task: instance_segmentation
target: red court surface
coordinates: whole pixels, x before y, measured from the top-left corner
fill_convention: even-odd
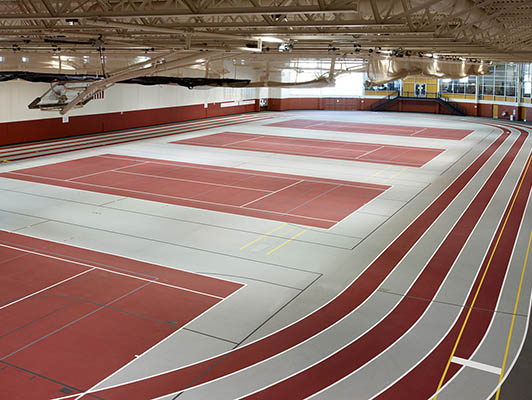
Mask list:
[[[295,119],[277,123],[267,124],[265,126],[305,129],[328,131],[335,131],[361,133],[401,136],[411,136],[427,138],[431,138],[455,140],[461,140],[474,131],[470,130],[420,127],[388,125],[382,124],[370,124],[350,122],[330,121],[307,119]]]
[[[221,133],[177,141],[171,143],[180,144],[246,150],[315,157],[397,165],[416,167],[421,167],[444,151],[440,149],[387,145],[329,140],[298,138],[291,137],[230,132]]]
[[[389,186],[256,171],[240,169],[107,154],[14,171],[0,174],[3,177],[135,198],[197,208],[324,228],[331,227],[386,190]]]
[[[240,288],[240,284],[161,266],[7,232],[0,230],[0,358],[0,389],[2,399],[48,399],[85,391],[165,338]]]

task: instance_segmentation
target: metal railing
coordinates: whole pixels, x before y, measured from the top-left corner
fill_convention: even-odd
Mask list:
[[[376,110],[385,104],[385,103],[390,102],[399,96],[399,93],[396,91],[380,99],[371,106],[372,111],[373,110]]]
[[[440,92],[425,92],[422,96],[419,93],[407,91],[404,91],[400,94],[397,92],[384,97],[372,105],[371,109],[375,111],[382,108],[385,104],[390,103],[397,98],[401,99],[408,99],[431,100],[437,101],[445,106],[449,109],[459,114],[466,115],[466,111],[456,102],[449,97],[445,96]]]

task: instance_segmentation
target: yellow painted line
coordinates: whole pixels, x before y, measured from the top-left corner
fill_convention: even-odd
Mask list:
[[[514,325],[522,287],[530,249],[532,240],[532,230],[531,230],[522,271],[515,302],[513,314],[509,332],[506,347],[500,374],[499,381],[499,386],[501,383],[503,378],[508,355]],[[501,385],[497,390],[496,396],[496,400],[499,400]]]
[[[301,235],[305,232],[309,230],[309,228],[307,228],[293,236],[289,239],[279,245],[265,254],[269,255],[275,251],[282,247],[294,239]]]
[[[481,288],[495,252],[497,248],[514,205],[521,188],[523,182],[529,168],[532,157],[530,157],[527,163],[523,174],[521,178],[516,192],[514,196],[508,213],[505,219],[501,230],[498,236],[494,247],[492,251],[487,265],[473,299],[456,341],[437,388],[435,397],[432,400],[436,400],[438,396],[438,393],[442,386],[451,363],[466,326],[471,313]]]
[[[384,172],[393,167],[393,165],[390,165],[378,171],[369,176],[363,180],[361,181],[364,182],[365,182],[371,179],[372,178],[377,176]]]
[[[279,230],[288,224],[286,223],[285,223],[280,226],[267,233],[252,241],[241,247],[240,250],[243,250],[249,246],[259,241],[265,237]]]
[[[388,178],[383,181],[382,183],[386,183],[396,177],[403,173],[407,168],[408,167],[404,167],[397,172]]]

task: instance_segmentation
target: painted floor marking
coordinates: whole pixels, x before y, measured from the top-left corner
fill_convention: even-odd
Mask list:
[[[238,206],[227,204],[203,200],[175,196],[160,194],[130,189],[118,188],[112,186],[97,184],[93,184],[82,182],[72,182],[81,185],[95,187],[99,187],[108,189],[119,190],[127,192],[144,194],[159,197],[170,198],[172,199],[183,200],[201,203],[210,204],[232,208],[243,208],[243,206]],[[299,217],[312,220],[330,222],[338,223],[339,221],[329,219],[314,217],[300,215],[268,210],[267,213]],[[60,179],[52,178],[45,178],[35,175],[13,172],[8,172],[11,174],[21,175],[34,178],[54,180],[61,182],[67,182]],[[250,207],[246,207],[245,209],[264,212],[264,209]]]
[[[62,284],[94,270],[97,268],[93,267],[89,269],[81,272],[75,275],[58,282],[49,286],[20,298],[4,305],[0,306],[0,310],[8,307],[19,302],[29,298],[47,290]]]
[[[269,135],[270,141],[264,143],[259,140],[265,136],[253,133],[233,132],[223,132],[192,138],[172,141],[171,144],[199,146],[258,152],[301,156],[363,162],[370,163],[398,165],[403,166],[421,167],[442,153],[444,149],[439,149],[397,145],[382,145],[377,143],[351,142],[322,139],[312,139],[297,137]],[[249,140],[242,140],[252,144],[252,146],[234,146],[230,143],[211,143],[204,140],[214,136],[227,136],[237,134],[247,137],[252,136]],[[369,155],[384,148],[395,153],[394,158],[386,157],[368,158]],[[418,152],[418,158],[429,153],[431,159],[414,162],[404,155],[413,151]],[[365,153],[357,156],[335,155],[327,154],[329,151],[355,151],[356,152],[365,151]],[[305,151],[294,149],[294,146],[305,147]],[[368,146],[377,148],[368,151],[362,150]],[[261,146],[265,144],[269,146],[266,150]],[[344,146],[350,146],[347,150]],[[357,150],[357,146],[362,148]]]
[[[269,255],[290,242],[294,239],[298,237],[310,229],[308,228],[306,229],[305,229],[296,234],[289,239],[279,245],[265,254]]]
[[[174,129],[188,128],[210,124],[231,121],[237,121],[251,119],[251,122],[255,122],[254,119],[263,120],[269,118],[255,115],[240,115],[224,118],[206,119],[197,121],[173,123],[161,126],[153,126],[149,127],[128,129],[113,133],[107,132],[85,135],[75,138],[66,138],[54,139],[49,141],[31,144],[23,144],[7,146],[5,151],[0,151],[1,156],[15,152],[26,150],[37,150],[44,147],[58,146],[65,144],[70,144],[74,145],[81,144],[88,141],[104,138],[118,138],[135,134],[151,133],[155,134],[168,131]]]
[[[252,190],[260,192],[268,192],[264,197],[274,193],[264,189],[251,188],[247,187],[239,186],[232,185],[222,184],[211,182],[199,181],[187,179],[170,177],[134,172],[123,171],[118,169],[109,170],[93,174],[93,175],[104,174],[108,172],[117,172],[122,174],[126,174],[138,176],[142,176],[160,179],[171,180],[181,182],[187,182],[199,184],[203,184],[222,187],[226,188],[230,188],[248,190]],[[131,166],[121,167],[126,168],[137,166],[135,164]],[[255,199],[251,202],[256,201]],[[281,190],[286,188],[282,188]]]
[[[241,205],[238,207],[245,207],[253,203],[264,199],[270,196],[274,195],[291,187],[301,183],[305,181],[303,180],[299,180],[291,184],[281,188],[275,191],[269,192],[266,194],[258,198]]]
[[[222,297],[199,291],[169,284],[162,282],[133,275],[116,271],[109,269],[88,264],[42,253],[3,244],[0,243],[0,246],[3,247],[21,251],[23,252],[49,258],[65,262],[79,265],[88,267],[119,275],[125,276],[131,278],[148,282],[172,288],[185,291],[223,300],[225,298]]]
[[[95,388],[107,380],[111,378],[126,368],[133,363],[139,358],[141,358],[147,354],[167,341],[174,336],[184,328],[192,323],[197,320],[209,311],[233,296],[242,289],[248,285],[246,284],[241,284],[242,286],[214,305],[206,310],[184,325],[180,327],[172,333],[155,344],[140,354],[111,374],[98,382],[84,392],[78,393],[73,394],[65,396],[54,398],[50,400],[63,400],[72,398],[76,396],[76,400],[86,395],[89,395],[89,397],[96,397],[91,395]]]
[[[281,225],[267,233],[252,241],[241,247],[240,250],[243,250],[249,246],[259,241],[282,228],[288,224],[286,223],[285,223]]]
[[[245,119],[241,119],[229,121],[225,120],[210,122],[207,124],[181,128],[170,128],[166,130],[159,130],[152,132],[144,133],[130,132],[126,135],[111,137],[100,137],[65,145],[60,143],[44,145],[34,150],[27,151],[23,149],[9,152],[1,157],[10,157],[2,162],[12,161],[62,153],[73,151],[113,145],[141,140],[153,139],[166,136],[169,136],[201,130],[203,130],[242,123],[254,122],[269,118],[270,117],[248,117]]]
[[[113,385],[96,390],[90,390],[85,393],[99,392],[123,386],[140,382],[144,381],[145,382],[149,379],[153,379],[161,376],[164,374],[175,372],[182,369],[191,367],[197,364],[194,363],[180,368],[176,368],[162,372],[152,375],[137,379],[121,384]],[[484,151],[462,174],[454,179],[444,193],[455,185],[463,175],[475,166],[477,162],[482,166],[487,161],[479,161],[486,155],[488,151],[491,147],[495,146],[495,149],[490,152],[490,157],[496,149],[501,146],[496,142],[502,139],[500,138],[491,144],[489,148]],[[288,328],[298,323],[321,309],[319,309],[312,312],[283,328],[279,329],[266,337],[255,341],[248,344],[240,349],[241,350],[254,344],[255,343],[260,342],[274,335],[281,333]],[[441,196],[429,203],[418,218],[403,229],[399,235],[400,236],[406,233],[419,218],[426,212],[437,205],[435,205],[436,201],[442,197]],[[352,281],[345,289],[328,302],[325,304],[328,304],[334,301],[344,293],[355,281]],[[392,246],[399,239],[397,239],[391,243],[375,258],[374,262]],[[226,356],[230,354],[234,351],[239,351],[239,349],[229,351],[222,354],[222,355]],[[77,395],[71,395],[59,398],[56,400],[63,399],[71,398]],[[233,372],[222,376],[224,377],[232,375],[237,372]],[[275,355],[284,354],[287,350],[280,352]],[[209,380],[209,382],[216,381],[222,378],[222,377],[213,380]],[[341,320],[335,322],[332,326],[333,326],[340,322]],[[209,359],[206,359],[202,361],[209,361]],[[299,344],[306,342],[308,339],[301,343]],[[506,140],[503,137],[502,141]],[[312,335],[309,339],[314,336],[316,335]],[[246,369],[251,367],[249,365]],[[459,192],[463,189],[461,189],[457,192]],[[432,226],[432,222],[429,226]],[[179,392],[173,392],[174,394]],[[200,386],[204,384],[198,385]]]
[[[506,346],[502,365],[500,373],[498,387],[495,400],[499,400],[501,387],[502,387],[501,383],[503,379],[505,369],[508,356],[511,339],[513,333],[513,329],[521,292],[522,286],[524,279],[530,249],[532,240],[532,229],[530,234],[527,248],[524,263],[522,269],[520,280],[518,288],[511,322]]]
[[[422,362],[424,359],[419,361],[398,378],[390,384],[380,391],[373,396],[372,399],[376,399],[383,393],[402,379]],[[353,371],[352,373],[347,375],[338,381],[333,384],[310,396],[308,398],[313,398],[331,387],[332,387],[348,378],[358,371]],[[441,342],[445,337],[451,331],[452,325],[442,337],[431,350],[426,353],[429,354],[436,349]],[[384,316],[380,320],[367,330],[362,334],[364,334],[375,326],[383,320],[389,313]],[[406,333],[402,335],[400,339],[406,336],[418,323],[421,317],[416,324],[411,327]],[[385,350],[373,359],[373,360],[383,355],[387,351],[392,347],[390,346]],[[454,325],[459,318],[459,315],[457,315],[455,319],[453,323]],[[485,256],[484,254],[483,258],[487,256],[489,249],[486,249]],[[501,215],[499,222],[501,222],[504,215]],[[468,291],[473,287],[474,283],[473,281],[470,288]],[[423,316],[428,312],[428,308],[423,314]],[[441,290],[442,284],[439,288],[437,293]],[[495,237],[496,232],[494,232],[492,237]],[[445,279],[447,282],[448,276]],[[437,294],[436,295],[432,297],[436,298]],[[396,344],[399,340],[393,343]],[[481,214],[484,215],[485,211]],[[511,199],[509,199],[508,202],[509,203]],[[422,274],[420,273],[418,277]],[[412,284],[409,288],[413,286]],[[459,216],[463,215],[463,213]]]
[[[365,178],[362,182],[366,182],[372,178],[377,176],[381,174],[394,166],[394,165],[391,164],[386,167],[377,171],[374,173]]]
[[[150,162],[144,161],[144,162],[136,163],[137,164],[128,165],[111,169],[109,170],[96,172],[79,176],[74,177],[66,179],[63,180],[67,181],[74,181],[78,179],[81,179],[107,172],[118,172],[122,169],[134,167],[147,164]]]
[[[262,392],[259,396],[263,395],[262,399],[263,398],[267,398],[263,396],[275,397],[279,397],[279,392],[270,393],[266,393],[266,390],[271,390],[271,388],[277,385],[285,383],[290,379],[302,373],[302,371],[297,371],[289,376],[282,379],[267,386],[249,394],[245,396],[241,397],[241,399],[245,399],[252,398],[252,395],[257,395],[258,392]],[[368,332],[376,327],[390,315],[394,310],[393,308],[389,313],[385,315],[385,316],[357,338],[343,346],[343,347],[339,349],[325,358],[317,361],[310,366],[304,369],[303,371],[309,371],[317,365],[328,358],[330,358],[339,353],[350,346],[364,335],[368,334]],[[352,375],[356,371],[354,371],[349,374],[345,376],[341,379],[313,394],[304,398],[309,398],[321,393],[328,388],[335,385],[339,382],[343,380]],[[464,210],[453,226],[453,227],[447,234],[444,241],[447,241],[455,227],[461,219],[464,214],[469,210],[470,206]],[[407,291],[407,297],[410,290],[416,283],[418,279],[423,273],[422,270],[411,285]],[[409,328],[398,340],[405,336],[417,323],[417,322]],[[441,290],[442,286],[440,285],[436,293],[431,297],[435,299],[437,294]],[[386,351],[390,347],[388,347],[372,359],[372,360],[381,355]],[[423,315],[418,318],[418,321],[427,312],[428,308],[424,311]],[[477,195],[483,190],[484,186],[479,189]],[[489,176],[491,177],[495,175],[495,171]],[[361,368],[367,364],[363,364],[357,368]],[[440,250],[438,247],[433,254]],[[461,248],[460,253],[463,251],[464,247]],[[485,210],[481,213],[484,215]],[[422,296],[420,297],[424,298],[427,296]],[[475,225],[476,226],[478,222],[478,219]],[[508,152],[505,157],[508,156]],[[506,175],[508,171],[504,174]],[[475,195],[475,200],[477,197]],[[307,393],[305,396],[309,395]],[[317,376],[316,374],[313,376]],[[397,341],[393,342],[396,343]]]
[[[197,128],[227,122],[237,122],[241,121],[250,122],[255,122],[255,120],[262,120],[266,117],[250,116],[241,116],[239,117],[211,120],[205,120],[183,124],[179,123],[168,126],[128,130],[116,133],[104,133],[93,135],[87,135],[74,139],[58,139],[32,145],[21,145],[12,147],[0,152],[2,156],[8,155],[11,156],[22,151],[46,151],[46,149],[54,149],[64,145],[79,146],[91,142],[101,141],[102,139],[111,140],[117,140],[124,137],[136,137],[140,135],[150,135],[170,132],[174,130],[178,132],[184,129]]]
[[[308,182],[321,183],[340,182],[344,185],[359,188],[367,188],[369,186],[359,185],[360,181],[351,181],[325,178],[321,178],[309,176],[295,175],[262,171],[257,171],[221,166],[210,166],[206,164],[201,164],[183,163],[178,161],[155,159],[148,158],[131,156],[133,157],[123,156],[121,157],[117,154],[104,154],[93,156],[95,157],[119,160],[124,160],[139,161],[148,160],[147,162],[151,164],[174,166],[181,168],[185,168],[205,170],[211,171],[233,173],[243,175],[248,175],[251,177],[263,177],[284,179],[301,180]],[[40,177],[40,176],[21,173],[20,174],[36,177]],[[381,187],[384,185],[379,184],[367,184]],[[384,171],[394,166],[390,165],[384,169]],[[19,173],[15,171],[11,171],[8,173]],[[50,163],[42,166],[43,167],[50,165]],[[226,170],[228,169],[233,169],[237,171]],[[45,178],[48,179],[57,179],[55,178]],[[196,182],[201,183],[201,181]]]
[[[513,197],[510,207],[496,241],[488,262],[476,291],[461,328],[456,341],[437,388],[434,400],[437,400],[438,395],[447,374],[450,365],[469,319],[477,298],[494,256],[510,215],[525,178],[531,162],[532,161],[532,157],[530,157],[527,163],[517,189]]]
[[[403,172],[407,170],[408,167],[404,167],[389,177],[382,181],[382,183],[386,183],[398,176],[402,174]]]
[[[459,364],[464,366],[473,368],[498,375],[501,373],[501,368],[500,368],[486,364],[454,356],[451,361],[456,364]]]

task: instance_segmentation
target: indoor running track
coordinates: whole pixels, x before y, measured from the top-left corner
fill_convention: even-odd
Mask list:
[[[256,171],[232,168],[158,160],[154,159],[107,154],[4,173],[0,176],[9,178],[160,202],[292,223],[321,228],[330,228],[385,191],[389,186]]]
[[[0,231],[0,384],[2,399],[17,400],[48,399],[68,394],[82,393],[113,372],[126,364],[241,288],[240,284],[187,272],[7,232]]]
[[[461,140],[473,132],[472,130],[442,128],[410,126],[374,124],[334,121],[329,121],[310,119],[293,119],[280,122],[265,125],[265,126],[289,128],[292,129],[306,129],[326,131],[331,131],[361,133],[400,136],[409,136],[438,139]]]
[[[414,167],[421,167],[442,153],[442,149],[388,145],[331,140],[311,139],[269,135],[264,135],[234,132],[225,132],[176,141],[171,143],[178,144],[235,149],[286,154],[355,161],[396,165]]]
[[[206,385],[266,361],[304,343],[332,327],[354,311],[374,293],[399,263],[495,152],[500,149],[510,136],[510,131],[506,130],[480,154],[474,162],[397,237],[365,271],[334,299],[319,309],[292,324],[261,339],[217,357],[142,379],[94,391],[94,395],[103,396],[107,399],[171,397],[183,391]],[[505,153],[438,250],[412,284],[411,290],[389,314],[366,333],[321,361],[252,394],[250,398],[280,398],[303,399],[331,386],[353,373],[389,347],[416,324],[428,305],[426,299],[432,299],[439,289],[457,257],[525,143],[527,132],[516,127],[521,132]],[[381,394],[381,398],[427,398],[438,389],[438,379],[446,382],[462,368],[453,361],[456,357],[468,357],[483,338],[489,326],[505,274],[532,185],[532,171],[528,154],[528,160],[512,193],[507,194],[508,203],[476,279],[471,288],[471,293],[461,315],[442,342],[443,352],[437,347],[422,361],[436,368],[429,373],[420,365],[421,375],[417,375],[417,369],[406,371],[401,379]],[[398,396],[391,391],[402,386],[403,392]],[[425,386],[430,388],[424,395],[411,390],[425,390]],[[451,369],[444,369],[447,362],[451,364]],[[413,380],[403,386],[403,380]],[[460,333],[465,332],[460,343]]]

